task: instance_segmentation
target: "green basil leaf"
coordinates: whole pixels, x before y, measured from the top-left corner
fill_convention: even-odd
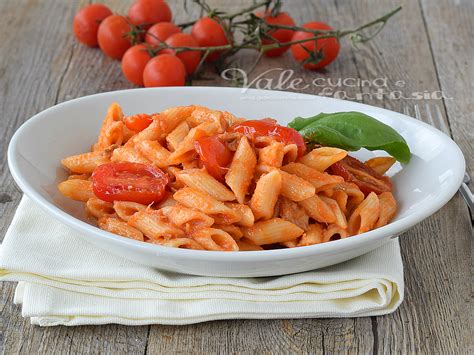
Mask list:
[[[363,148],[370,150],[384,150],[402,163],[408,163],[411,155],[408,145],[402,136],[391,127],[365,114],[358,112],[340,112],[336,113],[321,113],[315,116],[307,118],[296,117],[288,126],[298,131],[306,141],[353,151]]]

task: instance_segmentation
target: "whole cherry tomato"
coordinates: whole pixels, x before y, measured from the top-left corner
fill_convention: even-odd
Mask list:
[[[77,39],[82,43],[90,47],[94,47],[98,46],[98,41],[97,36],[100,23],[107,17],[112,15],[112,11],[106,6],[102,4],[92,4],[83,8],[75,15],[73,23],[73,30]]]
[[[184,51],[176,54],[177,57],[182,61],[185,66],[187,74],[192,74],[196,69],[201,59],[201,55],[199,51]],[[199,45],[195,39],[191,35],[183,33],[176,33],[171,36],[165,41],[169,46],[174,47],[198,47]],[[175,51],[171,49],[165,49],[160,53],[168,53],[175,54]]]
[[[265,20],[265,22],[272,25],[276,25],[295,26],[294,20],[285,12],[279,12],[276,16],[272,16],[270,12],[262,13],[264,12],[257,12],[255,15]],[[281,43],[290,42],[294,33],[294,31],[286,29],[279,29],[270,31],[266,34],[271,37],[275,39],[263,38],[262,41],[263,44],[268,44],[277,42]],[[269,50],[264,53],[266,56],[271,57],[279,56],[286,52],[289,48],[289,46],[284,46],[286,47],[277,48]]]
[[[192,35],[198,42],[199,46],[203,47],[207,47],[220,46],[229,44],[226,34],[222,26],[215,20],[208,17],[202,17],[193,25],[192,30]],[[218,59],[222,51],[216,51],[209,54],[206,58],[206,62],[214,61]]]
[[[150,60],[145,67],[143,75],[144,85],[146,87],[178,86],[182,86],[185,84],[186,70],[182,61],[177,56],[170,54],[163,54],[155,57]]]
[[[350,156],[347,156],[340,161],[335,163],[329,167],[331,174],[338,175],[344,178],[345,181],[355,183],[366,196],[371,192],[375,192],[377,194],[392,191],[392,184],[390,178],[387,176],[381,175],[357,159]]]
[[[200,159],[202,162],[208,173],[221,182],[224,181],[224,177],[233,158],[233,152],[216,136],[209,137],[202,137],[195,141],[195,149],[199,155]]]
[[[336,38],[322,38],[324,39],[313,40],[299,44],[295,44],[291,45],[291,51],[295,60],[299,62],[303,62],[304,67],[308,69],[320,69],[326,66],[336,59],[340,49],[340,46]],[[321,22],[311,22],[303,25],[304,28],[316,30],[332,30],[332,28],[326,24]],[[309,38],[314,37],[314,34],[308,32],[298,31],[292,36],[292,41],[302,40]],[[310,56],[308,52],[314,52],[316,57],[322,58],[316,63],[304,63]]]
[[[101,49],[107,56],[116,59],[121,59],[127,49],[131,47],[131,43],[129,39],[129,35],[131,28],[127,20],[124,16],[117,15],[113,15],[106,18],[100,25],[98,31],[98,42]]]
[[[162,0],[136,0],[129,9],[128,13],[131,23],[135,25],[139,25],[145,29],[149,28],[154,24],[160,22],[171,22],[172,14],[170,9],[166,2]]]
[[[107,202],[120,201],[130,201],[144,204],[148,204],[162,200],[165,193],[165,189],[169,181],[169,176],[163,172],[158,168],[139,163],[123,162],[117,163],[109,163],[98,166],[94,171],[92,175],[93,190],[95,195],[100,199]]]
[[[148,30],[145,37],[145,42],[151,45],[158,45],[163,42],[167,39],[172,35],[176,33],[180,33],[181,29],[177,26],[169,22],[161,22],[155,24],[151,27]]]
[[[141,114],[137,114],[130,116],[125,117],[124,120],[125,125],[131,130],[137,132],[141,131],[148,127],[153,121],[153,120],[150,115],[142,113]]]
[[[296,130],[276,124],[276,121],[272,119],[264,119],[260,120],[249,120],[234,125],[229,129],[235,132],[239,132],[247,136],[252,140],[256,136],[273,136],[278,140],[287,144],[296,144],[298,151],[298,156],[304,155],[306,148],[303,138]]]
[[[151,58],[146,46],[143,44],[138,44],[128,49],[123,56],[121,64],[122,71],[127,80],[139,86],[143,86],[143,72],[146,65]]]

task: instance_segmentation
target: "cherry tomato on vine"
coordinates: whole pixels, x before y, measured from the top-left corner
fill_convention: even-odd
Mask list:
[[[198,42],[199,46],[204,47],[208,47],[225,45],[229,44],[226,34],[222,26],[215,20],[208,17],[202,17],[193,25],[192,30],[192,35]],[[218,59],[222,51],[216,51],[209,54],[206,58],[206,62],[214,61]]]
[[[199,155],[200,158],[208,173],[218,180],[220,181],[224,181],[224,177],[233,158],[233,152],[216,136],[209,137],[202,137],[195,141],[195,149]]]
[[[279,12],[277,16],[272,16],[270,12],[262,13],[264,12],[257,12],[255,15],[265,20],[265,22],[272,25],[276,25],[295,26],[294,20],[285,12]],[[294,31],[286,29],[278,29],[273,31],[268,32],[267,34],[275,39],[275,41],[271,39],[265,38],[261,39],[263,44],[268,44],[277,42],[282,43],[291,41]],[[266,56],[271,57],[279,56],[286,52],[289,48],[289,46],[284,46],[286,47],[277,48],[269,50],[264,53]]]
[[[144,86],[143,79],[143,72],[146,65],[151,58],[152,58],[147,50],[147,47],[143,44],[139,44],[129,48],[125,53],[122,58],[121,65],[122,71],[126,79],[136,85],[140,86]]]
[[[131,30],[131,27],[124,16],[117,15],[113,15],[106,18],[100,25],[98,31],[98,42],[101,49],[107,56],[116,59],[121,59],[123,55],[131,45],[128,35]]]
[[[250,120],[230,126],[230,131],[239,132],[247,136],[252,139],[256,136],[272,136],[287,144],[296,144],[298,149],[298,156],[302,156],[307,149],[302,136],[294,129],[276,124],[276,121],[272,119],[263,119],[261,120]]]
[[[106,6],[102,4],[92,4],[83,8],[75,15],[73,23],[73,30],[76,37],[80,42],[88,46],[93,47],[98,46],[98,42],[97,35],[99,26],[102,21],[107,17],[112,15],[112,11]]]
[[[141,114],[137,114],[130,116],[125,117],[124,120],[125,125],[131,130],[137,132],[139,132],[143,130],[149,126],[153,121],[153,120],[150,115],[142,113]]]
[[[378,173],[357,159],[350,156],[347,156],[340,161],[335,163],[329,167],[331,174],[338,175],[344,178],[345,181],[355,183],[366,196],[371,192],[375,192],[377,194],[392,191],[392,184],[390,178]]]
[[[320,69],[326,66],[336,59],[340,49],[340,46],[336,38],[326,38],[315,41],[314,40],[298,44],[291,45],[291,51],[295,60],[299,62],[303,62],[305,68],[314,70],[315,69]],[[311,22],[303,25],[304,28],[316,30],[332,30],[332,28],[326,24],[321,22]],[[315,36],[308,32],[298,31],[292,36],[292,41],[302,40],[313,37]],[[316,63],[304,63],[310,56],[308,51],[315,53],[316,57],[321,56],[321,59]]]
[[[170,54],[161,54],[151,59],[145,67],[143,75],[144,85],[146,87],[178,86],[182,86],[185,84],[186,70],[182,61],[174,55]]]
[[[182,61],[185,66],[187,74],[192,74],[196,69],[200,61],[201,57],[201,53],[198,51],[184,51],[176,54],[177,57]],[[174,47],[197,47],[200,45],[198,43],[191,35],[183,33],[176,33],[171,36],[165,41],[169,46]],[[168,53],[175,54],[175,51],[171,49],[165,49],[160,52],[163,53]]]
[[[150,28],[153,24],[161,22],[170,22],[172,17],[172,13],[169,7],[165,1],[161,0],[138,0],[133,3],[128,12],[128,16],[132,24],[137,25],[141,25],[145,29]]]
[[[92,175],[93,190],[95,195],[100,199],[107,202],[120,201],[130,201],[144,204],[148,204],[162,200],[165,193],[165,189],[169,181],[169,176],[157,168],[140,163],[122,162],[117,163],[109,163],[98,166],[94,171]]]
[[[181,29],[177,26],[169,22],[161,22],[155,24],[149,28],[145,36],[145,42],[151,45],[158,45],[163,42],[167,39],[172,35],[181,32]]]

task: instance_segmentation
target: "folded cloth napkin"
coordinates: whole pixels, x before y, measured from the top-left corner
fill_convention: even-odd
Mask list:
[[[76,231],[56,221],[25,196],[20,203],[11,225],[0,248],[0,281],[19,281],[15,296],[15,302],[22,305],[22,316],[31,318],[32,323],[44,326],[118,323],[129,325],[158,324],[188,324],[220,319],[240,319],[249,318],[264,319],[371,316],[392,313],[403,301],[403,269],[398,242],[394,240],[373,252],[347,262],[319,270],[277,277],[255,278],[227,278],[192,276],[162,271],[138,264],[111,254],[85,242]]]

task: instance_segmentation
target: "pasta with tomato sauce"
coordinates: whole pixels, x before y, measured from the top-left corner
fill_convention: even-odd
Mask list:
[[[219,251],[255,251],[268,249],[302,247],[354,236],[385,225],[393,219],[397,211],[397,204],[392,192],[392,182],[384,173],[394,164],[394,159],[382,157],[371,159],[364,163],[348,155],[347,151],[337,148],[320,146],[308,150],[301,135],[293,129],[279,125],[274,119],[244,120],[229,113],[195,105],[171,108],[156,114],[139,114],[125,117],[119,105],[114,103],[109,108],[98,137],[90,152],[67,157],[61,163],[70,173],[69,178],[58,185],[59,190],[65,197],[84,202],[87,215],[96,221],[99,228],[134,240],[171,247]]]

